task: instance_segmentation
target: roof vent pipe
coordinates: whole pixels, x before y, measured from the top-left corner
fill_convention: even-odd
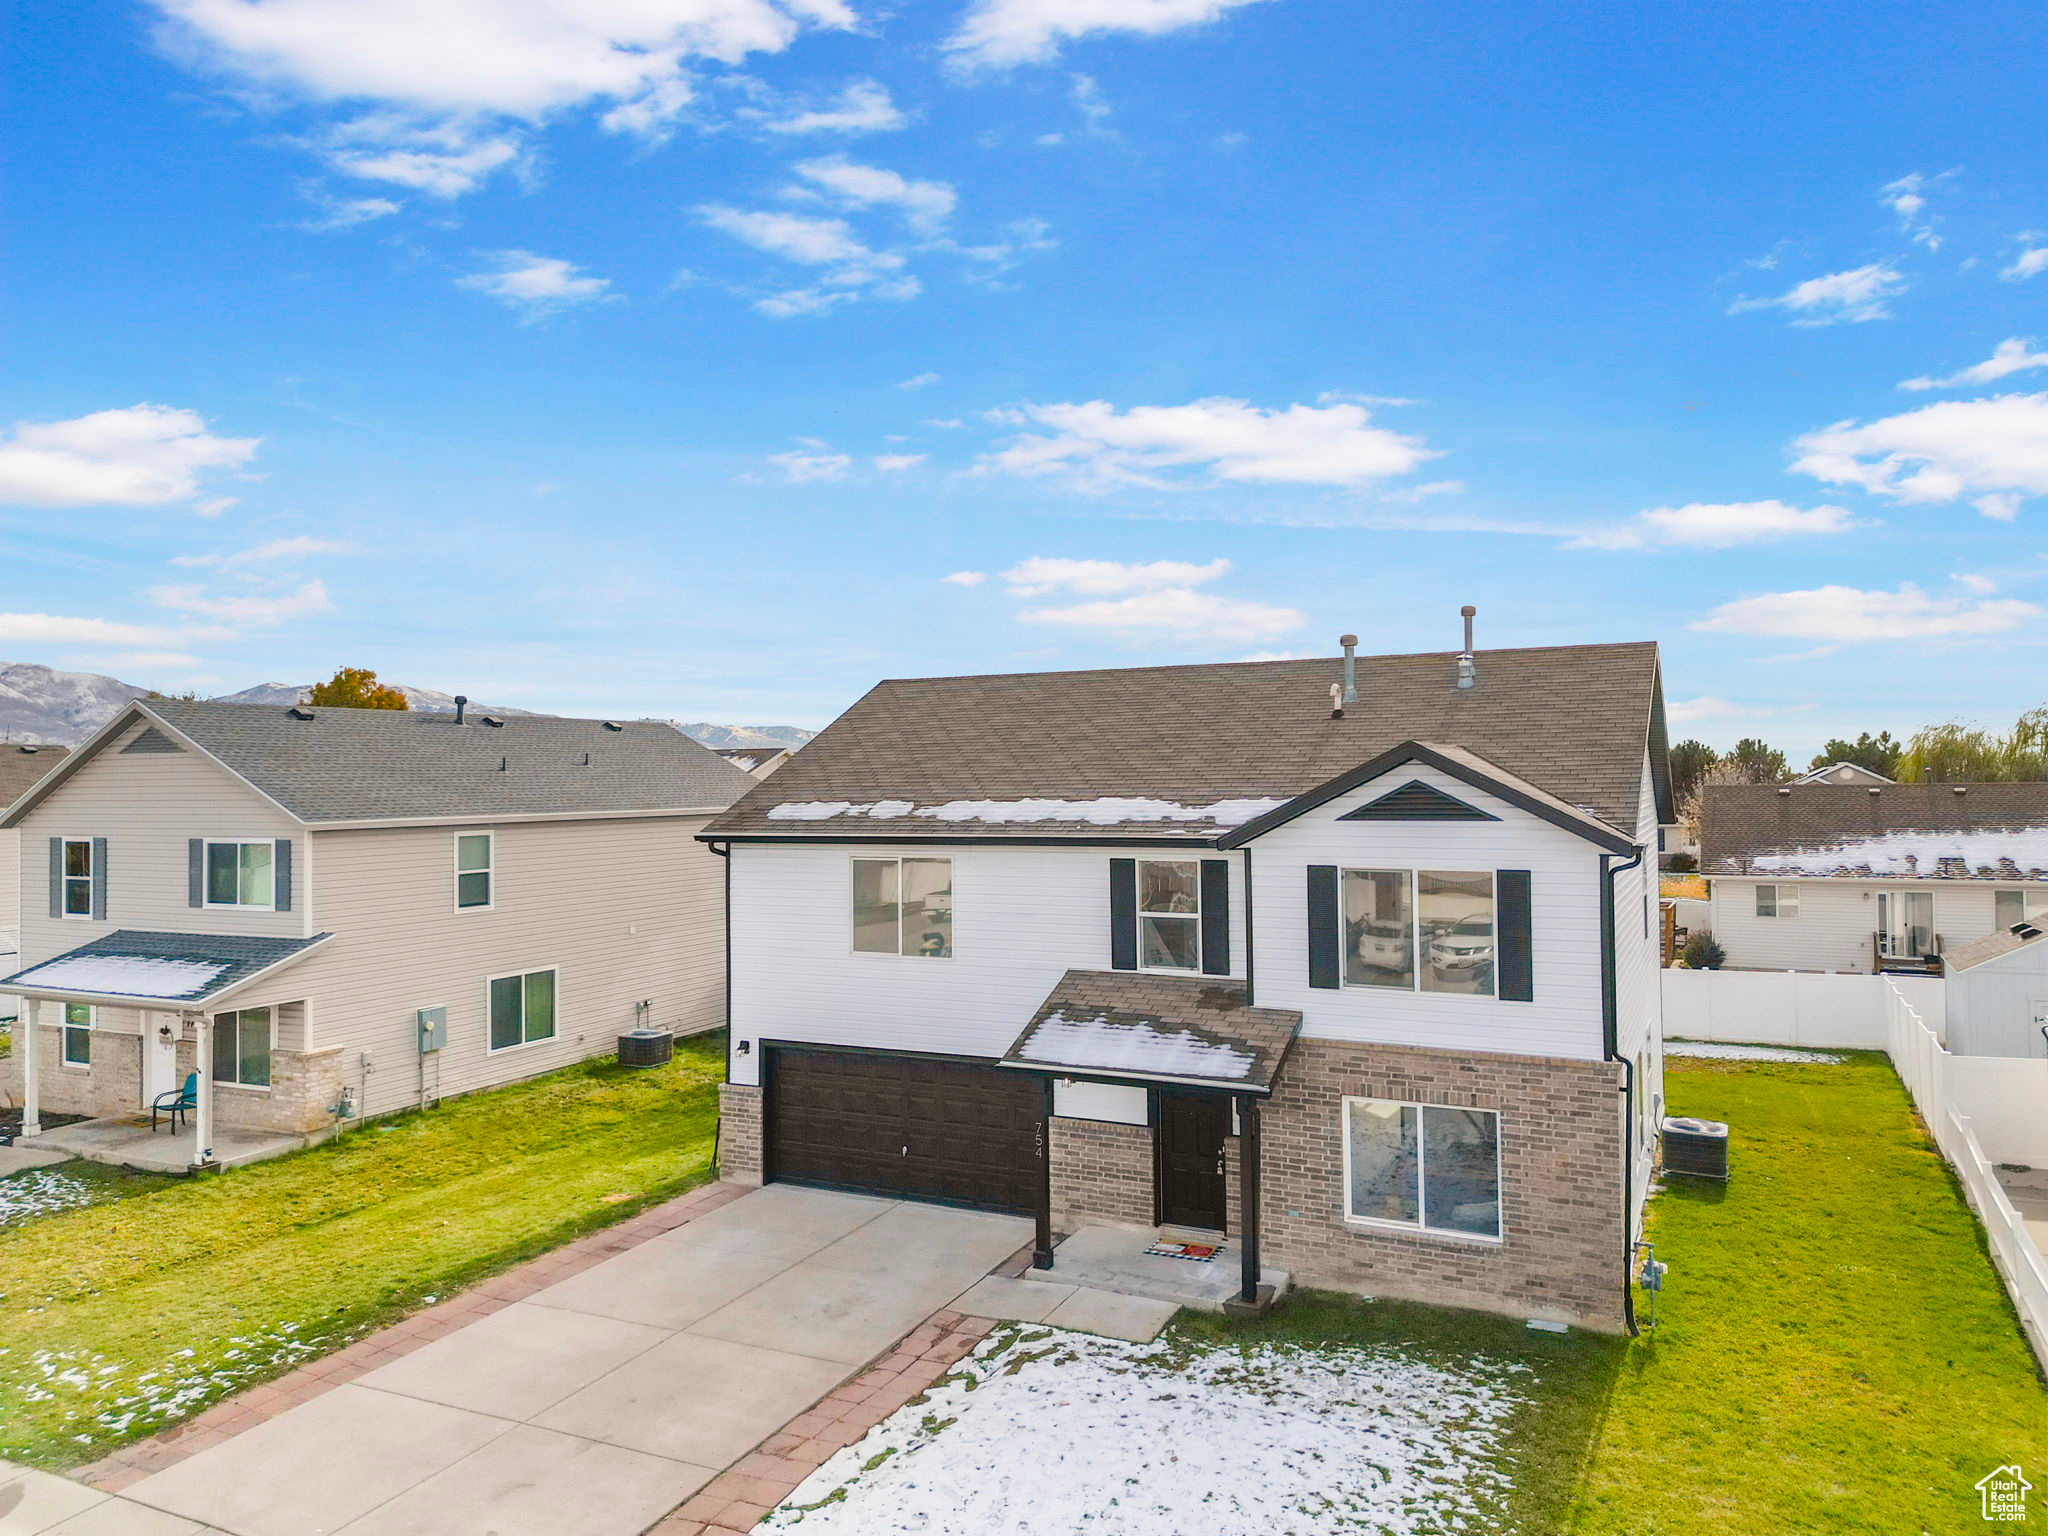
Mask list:
[[[1463,647],[1457,659],[1457,688],[1468,689],[1475,685],[1476,675],[1473,641],[1473,622],[1476,615],[1476,606],[1466,605],[1460,609],[1464,623]]]
[[[1340,635],[1340,642],[1344,655],[1343,680],[1339,707],[1356,702],[1356,662],[1355,649],[1359,638],[1353,634]]]
[[[466,724],[466,708],[469,702],[467,696],[461,695],[456,695],[453,700],[455,707],[454,725],[461,726]]]

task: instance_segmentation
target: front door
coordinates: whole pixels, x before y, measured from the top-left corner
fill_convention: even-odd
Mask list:
[[[1165,1225],[1221,1230],[1226,1226],[1226,1184],[1224,1168],[1224,1143],[1229,1131],[1230,1107],[1228,1099],[1211,1095],[1161,1091],[1158,1096],[1156,1165],[1157,1169],[1159,1220]]]
[[[144,1012],[142,1016],[141,1052],[142,1060],[141,1106],[147,1108],[157,1096],[169,1092],[179,1086],[177,1079],[177,1028],[174,1016]]]

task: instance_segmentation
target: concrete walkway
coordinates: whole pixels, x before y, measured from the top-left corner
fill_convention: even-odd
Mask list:
[[[172,1131],[167,1120],[153,1130],[147,1111],[140,1115],[100,1118],[45,1130],[37,1136],[16,1138],[15,1146],[149,1172],[183,1173],[190,1170],[197,1152],[196,1130],[189,1128]],[[213,1140],[214,1165],[228,1169],[267,1159],[306,1147],[311,1139],[306,1136],[216,1129]]]
[[[331,1536],[629,1536],[642,1531],[972,1286],[1031,1237],[1023,1219],[770,1185],[506,1307],[105,1498],[83,1488],[93,1525],[21,1527],[58,1536]]]

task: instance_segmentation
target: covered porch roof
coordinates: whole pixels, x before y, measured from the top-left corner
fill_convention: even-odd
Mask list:
[[[1245,983],[1210,977],[1172,977],[1130,972],[1070,970],[1060,979],[998,1064],[1057,1076],[1214,1089],[1266,1096],[1303,1022],[1299,1012],[1247,1006]]]
[[[174,1010],[211,1006],[233,992],[299,960],[333,938],[330,932],[297,939],[120,930],[1,979],[0,990],[28,997],[152,1007]]]

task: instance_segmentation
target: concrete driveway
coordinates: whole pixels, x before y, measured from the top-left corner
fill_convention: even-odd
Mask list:
[[[242,1536],[633,1536],[880,1355],[1030,1239],[1030,1223],[1020,1219],[785,1186],[767,1186],[531,1296],[127,1488],[118,1496],[179,1519],[132,1529],[173,1536],[202,1529]]]

